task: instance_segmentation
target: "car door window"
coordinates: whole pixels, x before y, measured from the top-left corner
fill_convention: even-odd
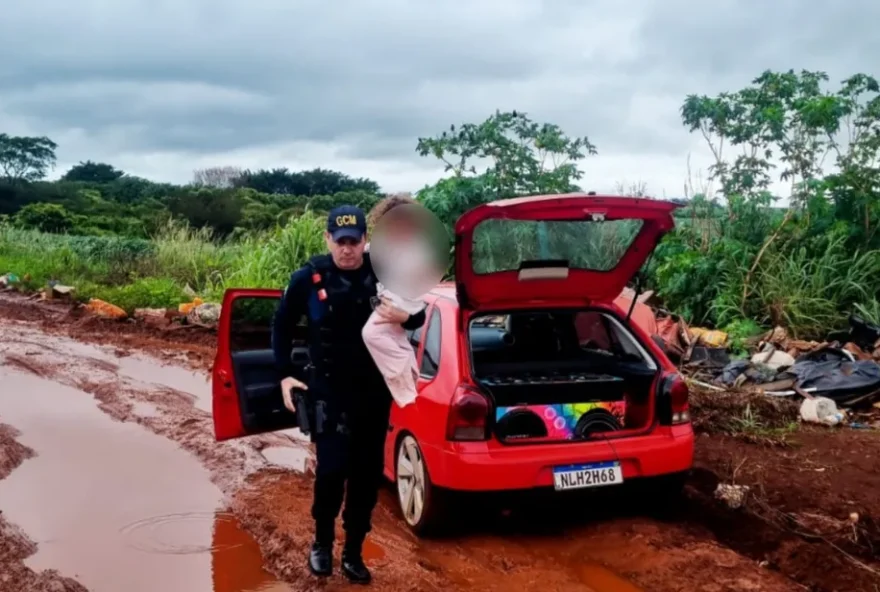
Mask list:
[[[424,377],[430,378],[435,377],[439,369],[441,346],[441,317],[439,309],[435,308],[431,315],[428,325],[425,338],[425,345],[420,367],[420,374]]]
[[[415,354],[418,355],[418,350],[420,345],[422,334],[422,326],[414,330],[406,330],[406,334],[408,339],[410,343],[413,348]]]

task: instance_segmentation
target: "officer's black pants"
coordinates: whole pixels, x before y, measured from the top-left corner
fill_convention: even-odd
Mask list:
[[[358,550],[371,527],[371,515],[377,501],[379,488],[382,480],[384,445],[387,432],[388,414],[374,408],[368,417],[360,416],[351,427],[349,435],[333,431],[315,436],[317,458],[312,515],[316,523],[316,540],[329,544],[334,540],[334,526],[345,496],[345,507],[342,514],[347,546],[351,545]]]

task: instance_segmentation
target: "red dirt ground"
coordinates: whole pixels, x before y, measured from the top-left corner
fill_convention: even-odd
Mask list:
[[[751,444],[734,437],[719,435],[704,435],[698,439],[696,467],[691,481],[697,510],[687,521],[709,527],[718,539],[738,552],[763,562],[771,569],[777,570],[812,590],[857,591],[880,591],[880,434],[850,429],[801,428],[785,447]],[[753,494],[745,512],[723,511],[710,497],[720,477],[725,481],[751,486]]]
[[[381,590],[627,590],[627,584],[602,582],[602,565],[648,591],[740,591],[751,590],[880,591],[878,544],[880,473],[880,433],[845,429],[803,429],[790,437],[788,446],[750,443],[738,437],[706,433],[698,439],[696,469],[689,485],[687,508],[656,517],[632,516],[616,504],[551,508],[545,505],[505,518],[483,514],[453,539],[420,542],[409,534],[396,516],[393,496],[384,491],[368,550],[369,563],[375,567],[376,585]],[[259,437],[227,447],[214,444],[209,419],[186,398],[107,387],[112,368],[95,367],[88,380],[70,375],[66,365],[53,366],[9,353],[5,362],[58,381],[71,381],[100,399],[104,410],[122,421],[137,421],[177,442],[200,457],[230,497],[232,508],[260,543],[268,568],[304,590],[316,589],[317,583],[304,573],[304,559],[311,532],[308,517],[311,481],[308,476],[275,469],[259,469],[243,482],[238,478],[260,447],[274,444],[273,437]],[[115,347],[119,356],[138,349],[170,361],[185,355],[190,365],[207,370],[213,357],[215,336],[201,328],[164,331],[154,327],[85,317],[62,305],[30,302],[0,293],[0,319],[28,320],[45,332]],[[752,486],[753,495],[744,510],[730,510],[711,497],[718,481]],[[14,431],[0,431],[0,471],[16,465],[28,453],[14,447]],[[160,419],[131,418],[131,401],[148,400],[166,414]],[[18,564],[27,545],[10,554],[5,525],[0,536],[0,579],[8,557]],[[337,589],[340,580],[334,579],[322,588]],[[79,591],[82,587],[54,588]]]

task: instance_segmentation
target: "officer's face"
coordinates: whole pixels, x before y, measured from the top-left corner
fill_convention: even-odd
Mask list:
[[[329,233],[325,232],[325,240],[329,251],[336,266],[341,269],[358,269],[363,263],[363,255],[366,244],[366,237],[362,237],[360,241],[356,241],[350,238],[341,238],[338,242],[334,241]]]

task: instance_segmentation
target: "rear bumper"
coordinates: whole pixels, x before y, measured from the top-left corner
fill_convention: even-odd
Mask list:
[[[423,454],[433,482],[440,487],[464,491],[495,491],[527,489],[553,486],[553,466],[619,460],[625,480],[644,477],[654,477],[686,471],[692,467],[694,452],[694,436],[691,424],[672,427],[658,427],[649,435],[582,443],[506,446],[496,442],[457,444],[444,448],[423,446]]]

